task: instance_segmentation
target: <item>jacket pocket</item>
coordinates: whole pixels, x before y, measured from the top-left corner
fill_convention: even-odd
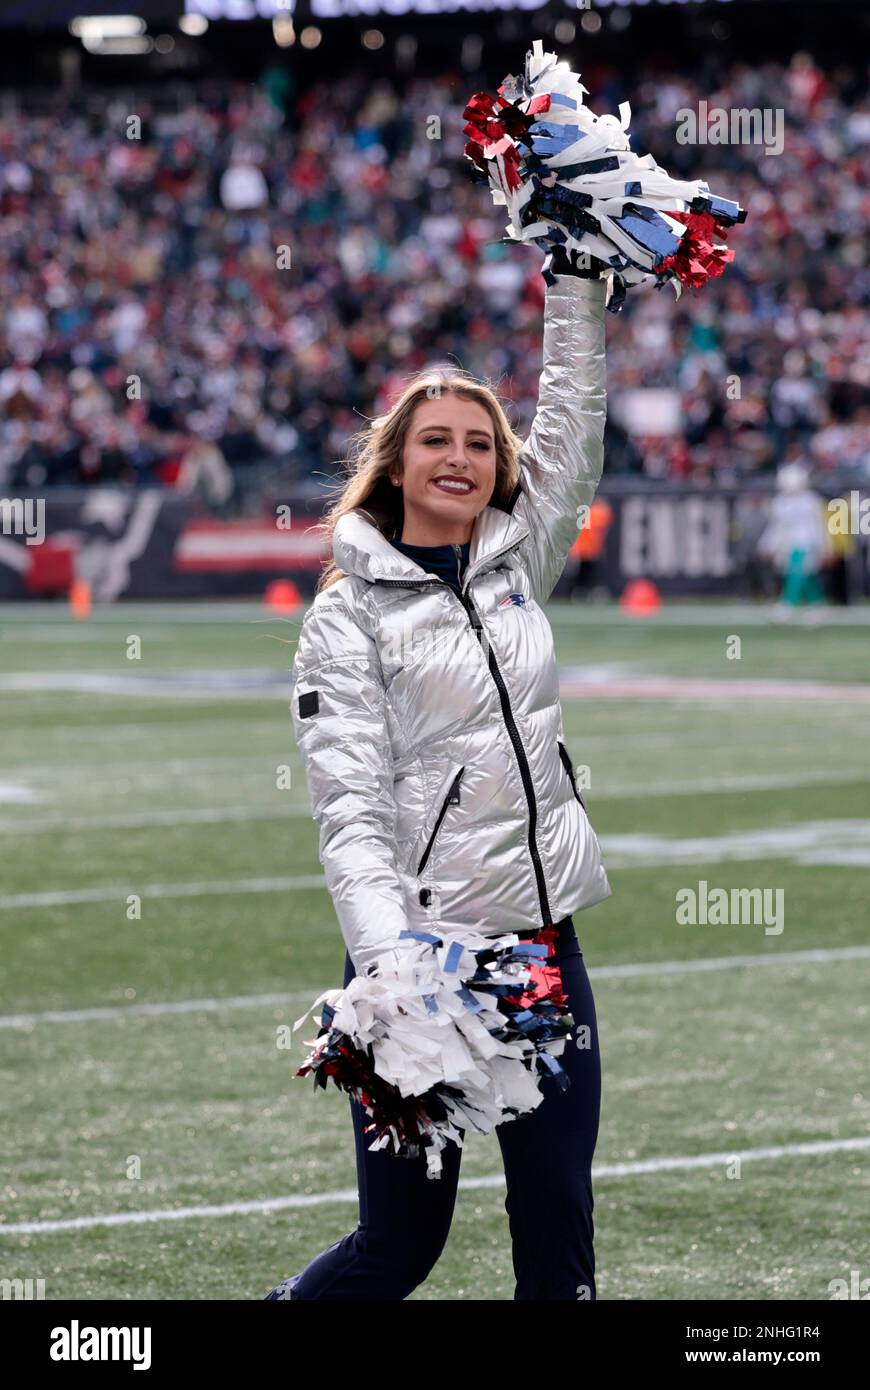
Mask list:
[[[459,768],[441,805],[439,812],[420,859],[416,871],[418,876],[422,873],[430,855],[436,836],[449,807],[460,802],[460,782],[465,769],[464,766]]]
[[[560,757],[571,782],[572,790],[576,799],[586,812],[585,804],[577,789],[573,766],[565,744],[561,740],[557,740]]]

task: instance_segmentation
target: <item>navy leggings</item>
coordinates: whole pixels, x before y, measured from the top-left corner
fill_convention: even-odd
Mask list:
[[[559,1061],[572,1084],[561,1093],[550,1075],[539,1081],[545,1097],[534,1111],[495,1127],[504,1162],[516,1299],[595,1300],[591,1166],[598,1133],[601,1085],[599,1044],[594,1000],[573,922],[570,916],[558,924],[558,963],[574,1024]],[[442,1152],[443,1167],[440,1178],[428,1178],[424,1153],[416,1159],[401,1158],[385,1151],[371,1152],[362,1126],[371,1121],[359,1103],[349,1097],[354,1127],[359,1194],[359,1224],[357,1229],[328,1247],[291,1280],[292,1299],[402,1300],[427,1278],[445,1246],[455,1206],[462,1150],[450,1141]],[[345,963],[345,987],[356,974],[349,953]]]

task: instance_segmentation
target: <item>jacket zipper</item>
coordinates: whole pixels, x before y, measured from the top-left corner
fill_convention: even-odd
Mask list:
[[[491,643],[487,643],[486,651],[489,667],[499,693],[504,720],[515,751],[528,804],[529,812],[528,843],[534,868],[544,926],[552,922],[542,865],[535,837],[537,818],[537,805],[529,765],[513,715],[506,686],[498,666]],[[476,635],[483,650],[483,632],[481,620],[470,595],[460,594],[460,598],[468,614]]]
[[[461,767],[457,773],[443,802],[417,868],[417,875],[422,874],[429,857],[437,834],[448,808],[452,804],[459,804],[459,784],[465,769]]]
[[[516,756],[529,810],[528,844],[535,874],[543,925],[550,924],[551,917],[542,864],[536,842],[537,806],[529,765],[513,715],[507,690],[490,642],[487,651],[488,664],[499,694],[503,716]],[[483,631],[481,619],[470,595],[464,592],[470,578],[467,574],[463,589],[457,596],[468,614],[471,625],[483,650]],[[441,579],[422,579],[418,581],[378,579],[377,583],[403,587],[444,586],[456,595],[456,590]]]
[[[572,763],[566,747],[561,740],[557,740],[559,751],[563,764],[571,782],[573,794],[585,811],[585,804],[577,789],[574,771]]]

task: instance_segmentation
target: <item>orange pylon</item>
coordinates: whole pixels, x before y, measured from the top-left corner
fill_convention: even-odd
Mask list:
[[[88,581],[81,579],[74,579],[70,587],[69,594],[69,603],[71,616],[78,619],[84,619],[89,617],[91,613],[92,603],[91,587]]]
[[[303,602],[296,584],[291,580],[284,579],[271,581],[264,592],[264,605],[272,611],[281,614],[293,613],[303,606]]]
[[[655,582],[642,578],[632,580],[627,584],[620,599],[620,606],[623,611],[636,616],[641,616],[658,611],[661,607],[661,597]]]

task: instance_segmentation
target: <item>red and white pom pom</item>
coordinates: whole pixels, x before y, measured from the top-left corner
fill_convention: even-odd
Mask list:
[[[735,254],[722,243],[729,227],[747,218],[739,204],[711,193],[706,181],[674,179],[648,155],[640,157],[629,148],[630,103],[620,103],[619,116],[597,116],[582,103],[587,91],[576,74],[537,40],[527,55],[523,77],[506,77],[495,98],[484,92],[476,93],[465,108],[466,156],[488,177],[494,202],[508,209],[507,239],[540,244],[545,250],[561,245],[574,263],[575,256],[593,257],[604,263],[608,284],[607,307],[614,313],[623,306],[626,288],[652,279],[659,288],[672,282],[678,298],[683,284],[696,288],[722,273]]]
[[[538,1079],[549,1074],[563,1090],[569,1079],[555,1059],[561,1055],[574,1022],[568,1010],[559,968],[548,961],[555,951],[556,929],[549,926],[525,942],[513,933],[494,938],[468,930],[459,938],[407,932],[412,944],[398,955],[386,953],[375,973],[355,977],[344,990],[326,991],[294,1025],[295,1032],[316,1007],[322,1005],[320,1038],[306,1044],[314,1049],[294,1076],[313,1074],[316,1086],[325,1087],[329,1079],[360,1102],[371,1117],[372,1149],[384,1148],[397,1156],[415,1157],[425,1150],[428,1177],[440,1177],[443,1148],[450,1140],[462,1146],[460,1131],[470,1128],[482,1133],[536,1108],[543,1098]]]

